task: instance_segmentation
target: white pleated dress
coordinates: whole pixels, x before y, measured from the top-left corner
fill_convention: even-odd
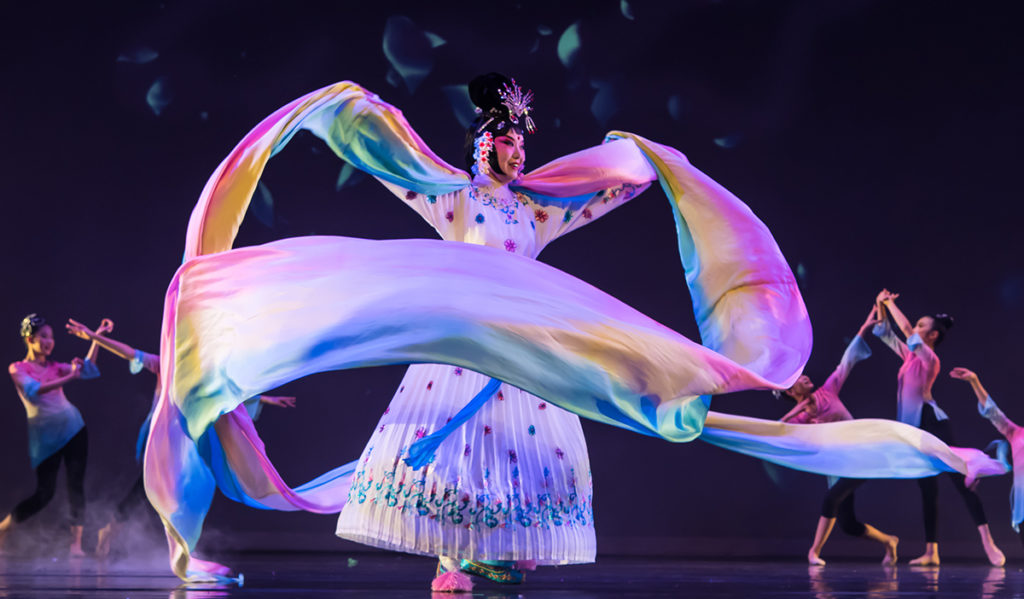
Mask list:
[[[476,414],[441,443],[432,462],[417,472],[403,461],[412,442],[441,428],[486,385],[490,377],[469,370],[441,364],[411,365],[360,458],[347,503],[338,520],[337,536],[369,545],[413,554],[482,560],[535,560],[540,564],[588,563],[595,560],[596,545],[592,501],[592,480],[586,444],[578,417],[506,383]],[[627,200],[647,186],[628,184],[602,192],[575,211],[537,205],[526,194],[516,194],[516,201],[500,201],[472,187],[439,196],[421,195],[384,183],[433,225],[444,239],[486,245],[534,258],[547,242],[583,224]]]

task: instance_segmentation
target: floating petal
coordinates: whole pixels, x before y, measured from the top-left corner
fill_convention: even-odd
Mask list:
[[[388,19],[385,26],[383,41],[384,54],[395,70],[401,77],[410,93],[414,93],[416,89],[432,70],[434,62],[431,39],[407,17],[395,16]]]
[[[134,64],[145,64],[153,61],[159,56],[158,52],[148,47],[143,46],[122,53],[117,57],[116,62],[122,62]]]
[[[552,28],[544,25],[539,25],[537,28],[537,33],[542,36],[547,36],[552,34],[553,32]]]
[[[474,104],[470,99],[467,85],[449,85],[441,88],[451,107],[455,116],[463,128],[468,128],[472,123],[476,116]]]
[[[255,217],[264,225],[269,228],[274,228],[274,211],[273,198],[270,191],[266,185],[261,181],[257,186],[258,196],[253,198],[250,207]]]
[[[570,68],[574,63],[578,55],[580,49],[581,43],[579,32],[579,20],[571,25],[564,31],[559,40],[557,48],[557,53],[561,62],[565,67]]]
[[[714,143],[718,146],[722,148],[729,149],[734,148],[738,144],[740,140],[740,136],[736,135],[728,135],[720,137],[714,139]]]
[[[173,95],[170,90],[166,77],[160,77],[151,85],[147,93],[146,98],[147,103],[156,115],[160,115],[163,110],[170,104],[173,99]]]
[[[677,121],[681,120],[683,111],[683,106],[681,97],[678,95],[673,95],[668,100],[667,105],[667,109],[672,119]]]
[[[447,43],[446,40],[437,34],[430,32],[424,32],[430,42],[432,48],[436,48],[441,46]]]
[[[610,118],[618,111],[618,99],[614,87],[610,82],[602,80],[591,80],[590,85],[597,91],[591,103],[591,111],[594,116],[601,125],[605,125]]]
[[[620,0],[620,9],[624,17],[630,20],[635,20],[635,16],[633,10],[631,6],[627,0]]]
[[[365,173],[357,169],[350,164],[346,162],[339,173],[335,189],[339,191],[344,188],[353,186],[362,181],[365,177]]]

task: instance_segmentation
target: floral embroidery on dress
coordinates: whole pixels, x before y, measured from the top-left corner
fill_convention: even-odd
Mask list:
[[[518,459],[517,454],[515,450],[509,449],[511,450],[508,450],[509,461],[514,464],[518,463]]]
[[[429,381],[426,387],[427,390],[431,390],[432,389],[433,381]]]
[[[447,211],[445,215],[446,220],[449,222],[453,222],[454,219],[454,215],[453,211]]]
[[[512,239],[506,239],[504,243],[504,246],[507,252],[515,252],[517,248],[516,242]]]
[[[418,195],[415,191],[407,191],[405,195],[405,199],[411,201],[416,199]]]
[[[456,376],[461,376],[463,373],[463,369],[460,367],[455,367],[453,373]]]
[[[484,214],[478,213],[475,218],[476,223],[482,223],[486,220],[485,219],[483,215]]]
[[[592,494],[583,495],[577,490],[574,473],[569,477],[568,486],[561,491],[538,493],[532,496],[521,494],[517,469],[513,469],[512,493],[493,494],[483,491],[473,496],[459,489],[458,482],[439,490],[437,482],[433,482],[430,489],[426,490],[426,475],[408,482],[404,476],[396,483],[396,471],[385,472],[376,482],[371,471],[361,470],[356,473],[349,495],[349,502],[362,504],[367,503],[393,508],[445,524],[468,527],[506,528],[525,527],[548,529],[552,526],[591,526],[593,521]],[[489,469],[484,475],[487,480],[490,476]]]
[[[538,222],[543,223],[547,221],[549,217],[548,213],[542,209],[536,209],[534,213],[535,220]]]
[[[573,217],[573,213],[572,210],[567,210],[564,214],[563,221],[563,223],[569,223]]]
[[[504,216],[506,224],[518,224],[516,217],[516,212],[519,205],[522,194],[515,194],[513,198],[500,197],[480,189],[474,185],[469,187],[469,194],[470,198],[501,212]]]
[[[502,391],[500,389],[497,391],[496,398],[500,401],[504,401],[505,398]]]
[[[545,410],[547,406],[546,402],[542,402],[538,405],[538,409],[543,410]]]
[[[416,439],[420,439],[424,437],[426,435],[426,431],[424,427],[419,427],[415,432],[415,437]]]
[[[593,215],[589,208],[584,208],[583,212],[582,213],[583,217],[588,220],[592,219]]]
[[[433,195],[427,195],[427,200],[429,204],[435,204],[437,201],[437,197]]]
[[[560,460],[564,459],[564,451],[560,448],[556,447],[555,452],[556,455]]]
[[[470,444],[466,443],[464,449],[464,456],[468,457],[469,456],[471,452],[471,448]]]
[[[492,434],[492,427],[488,425],[484,425],[484,432],[485,436],[488,435]]]
[[[533,436],[536,434],[536,430],[534,425],[530,425],[528,428],[528,431],[529,435]]]

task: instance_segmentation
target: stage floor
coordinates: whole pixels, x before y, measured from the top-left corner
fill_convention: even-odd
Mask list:
[[[1001,569],[977,564],[953,563],[937,568],[915,568],[905,565],[887,569],[877,564],[836,562],[820,569],[793,562],[749,561],[703,561],[613,557],[601,557],[598,563],[584,566],[548,567],[529,573],[521,586],[502,586],[486,581],[477,583],[474,597],[597,598],[621,597],[771,598],[911,597],[940,596],[945,599],[1020,596],[1024,590],[1024,572],[1016,563]],[[106,563],[93,560],[0,558],[0,598],[48,598],[63,597],[139,599],[158,598],[164,599],[346,597],[427,597],[435,562],[426,558],[376,553],[358,554],[284,553],[276,554],[242,554],[225,561],[244,572],[243,586],[181,585],[160,562],[115,560]],[[437,594],[433,597],[453,597],[449,594]]]

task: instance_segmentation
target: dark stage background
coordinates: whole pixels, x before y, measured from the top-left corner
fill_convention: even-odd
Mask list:
[[[1018,18],[1001,3],[712,1],[559,3],[526,0],[498,3],[129,2],[116,9],[96,3],[20,3],[5,10],[8,33],[2,41],[3,214],[0,240],[5,282],[0,307],[0,347],[9,362],[23,357],[17,324],[24,314],[38,311],[58,326],[69,315],[95,326],[102,316],[116,320],[115,338],[156,351],[164,289],[180,260],[187,219],[205,180],[236,142],[263,117],[293,98],[341,79],[355,80],[402,109],[419,134],[447,161],[460,165],[463,133],[453,101],[471,76],[494,69],[512,75],[535,91],[539,133],[529,139],[528,168],[601,141],[604,131],[622,128],[681,149],[699,167],[743,198],[772,230],[801,281],[814,326],[816,348],[806,372],[822,383],[883,285],[902,293],[900,304],[911,318],[930,310],[950,312],[958,323],[940,352],[944,371],[934,390],[963,445],[982,446],[998,435],[975,411],[973,393],[946,375],[956,364],[974,368],[1011,418],[1024,421],[1014,374],[1024,355],[1016,339],[1024,293],[1018,178],[1022,157],[1022,45]],[[586,422],[594,475],[596,515],[602,551],[695,554],[774,553],[801,557],[811,539],[825,485],[822,477],[783,470],[698,443],[675,445]],[[317,139],[303,133],[270,163],[237,245],[316,233],[382,238],[433,237],[432,229],[369,178],[336,185],[343,164]],[[546,250],[541,259],[594,284],[680,332],[696,335],[664,194],[656,188]],[[294,484],[357,456],[400,379],[401,366],[319,375],[285,387],[300,399],[297,410],[266,409],[259,428],[285,478]],[[101,356],[102,380],[71,384],[66,393],[83,411],[91,436],[88,489],[95,521],[138,475],[132,457],[135,433],[148,408],[154,382],[108,354]],[[334,517],[260,512],[219,499],[208,520],[207,548],[351,548],[333,537]],[[904,538],[903,555],[920,552],[923,533],[916,484],[884,480],[858,492],[858,511],[865,520]],[[32,490],[23,409],[10,385],[0,400],[0,514]],[[872,338],[875,357],[857,368],[842,395],[856,417],[895,417],[897,358]],[[981,558],[973,527],[952,487],[943,482],[941,540]],[[1024,555],[1009,526],[1008,476],[980,486],[996,537],[1011,557]],[[780,417],[790,405],[763,392],[717,397],[714,409],[768,418]],[[66,361],[87,348],[58,329],[56,357]],[[840,538],[825,552],[875,555],[876,548]],[[62,493],[45,513],[51,523],[65,511]],[[433,48],[426,31],[446,41]]]

